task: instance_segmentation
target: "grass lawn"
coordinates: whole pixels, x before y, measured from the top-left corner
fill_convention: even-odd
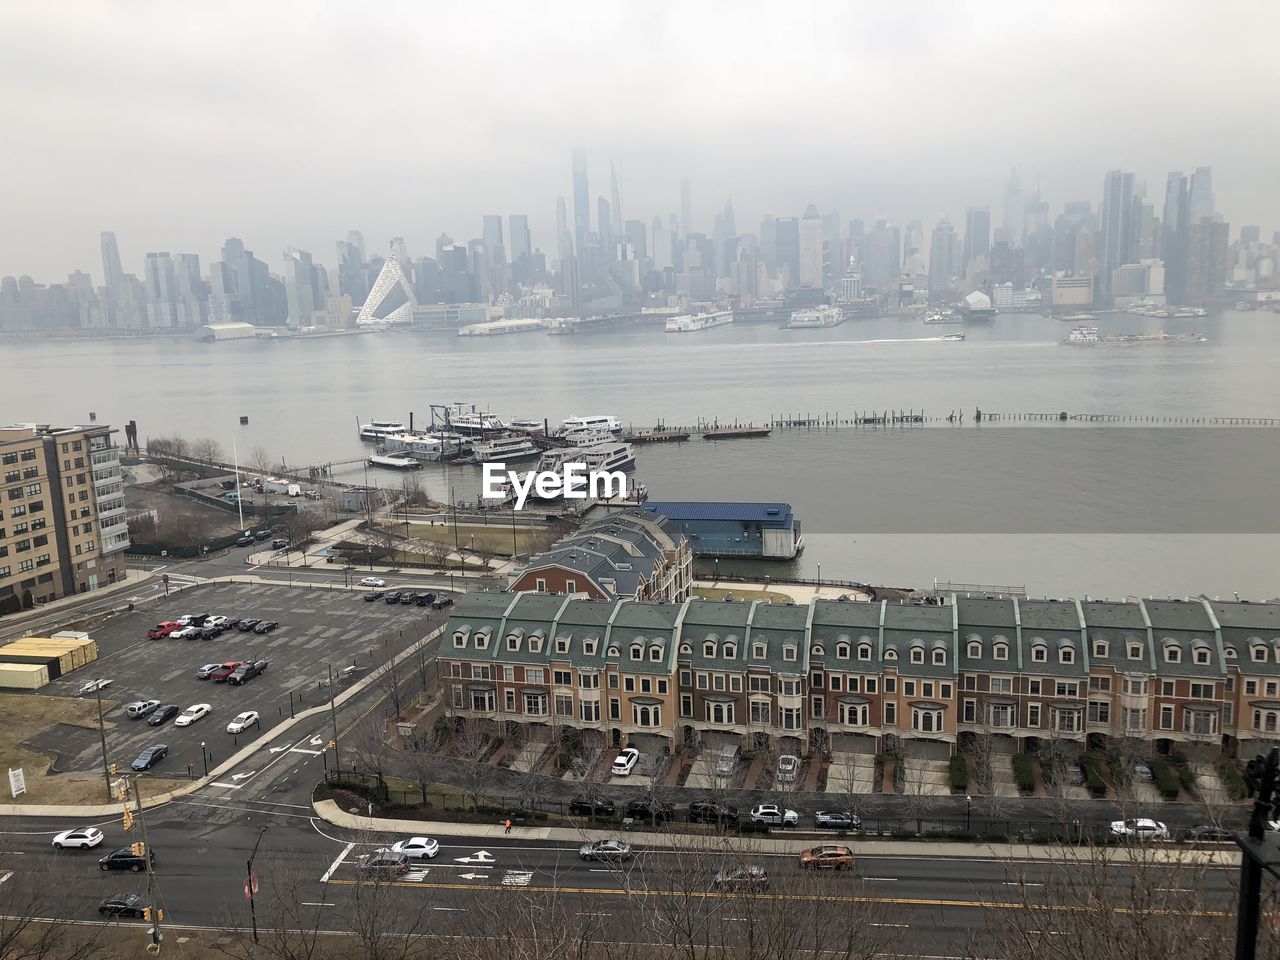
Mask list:
[[[47,775],[47,771],[53,760],[51,756],[22,745],[23,741],[58,723],[93,728],[97,727],[97,703],[95,698],[70,698],[0,693],[0,769],[24,769],[27,791],[16,799],[5,796],[1,802],[20,804],[101,804],[106,802],[105,785],[102,773],[91,774],[81,773]],[[146,795],[164,792],[183,781],[147,778]],[[118,702],[103,700],[104,713]],[[110,747],[110,730],[116,725],[108,721],[106,725]]]
[[[467,524],[458,524],[456,541],[464,551],[508,556],[512,554],[513,532],[510,522],[503,524],[500,518],[495,517],[495,522],[489,525]],[[454,525],[447,523],[433,524],[412,521],[408,524],[410,537],[435,542],[443,542],[452,546],[455,542]],[[515,529],[515,540],[518,552],[524,554],[545,548],[552,540],[548,529],[518,525]]]
[[[715,600],[723,600],[727,594],[740,601],[751,601],[758,600],[785,603],[792,599],[786,594],[773,591],[731,588],[716,588],[694,587],[693,594],[700,598]]]

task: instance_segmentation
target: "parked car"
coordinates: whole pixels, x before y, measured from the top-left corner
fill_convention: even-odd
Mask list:
[[[738,810],[734,807],[720,804],[710,799],[691,802],[688,809],[688,822],[715,823],[736,822],[739,817]]]
[[[1139,783],[1149,784],[1154,783],[1154,776],[1150,767],[1144,764],[1138,764],[1133,766],[1133,772],[1134,780]]]
[[[203,626],[210,614],[205,613],[199,613],[195,614],[187,614],[178,618],[178,622],[180,626],[194,626],[198,627]]]
[[[416,600],[417,594],[412,591],[405,591],[400,594],[399,603],[403,605],[408,605],[413,604]]]
[[[614,802],[606,798],[592,798],[581,796],[573,798],[568,805],[568,811],[571,815],[580,816],[613,816],[616,808]]]
[[[854,862],[854,856],[849,846],[834,844],[828,844],[807,849],[800,854],[799,863],[802,868],[813,869],[829,869],[833,870],[852,869]]]
[[[168,746],[164,744],[158,744],[145,749],[131,764],[132,769],[136,771],[145,771],[150,769],[168,754],[169,750]]]
[[[240,537],[235,541],[235,545],[239,547],[252,546],[255,542],[253,536],[245,535]]]
[[[129,719],[140,719],[152,714],[161,703],[157,700],[136,701],[127,705],[125,709],[126,715]]]
[[[581,846],[579,852],[581,859],[611,862],[624,862],[632,857],[632,848],[630,844],[616,839],[603,840],[590,842]]]
[[[227,677],[227,682],[235,687],[265,672],[268,666],[268,661],[263,660],[243,663]]]
[[[800,820],[797,811],[783,808],[775,804],[760,804],[750,810],[750,819],[752,823],[759,823],[787,827],[796,826]]]
[[[97,827],[85,826],[62,832],[55,836],[52,841],[52,845],[55,850],[67,848],[88,849],[98,846],[104,840],[104,835]]]
[[[625,747],[618,755],[613,762],[611,773],[616,776],[629,776],[633,771],[640,757],[640,751],[633,747]]]
[[[1197,842],[1229,842],[1234,840],[1234,834],[1228,829],[1213,825],[1197,825],[1186,831],[1185,838],[1190,841]]]
[[[193,639],[201,634],[201,628],[194,626],[182,626],[172,631],[168,635],[170,639]]]
[[[420,593],[416,596],[415,601],[416,605],[420,607],[428,607],[437,599],[436,594],[432,592],[427,592],[423,593]]]
[[[432,601],[431,606],[434,609],[442,609],[453,604],[454,602],[453,598],[448,596],[439,596],[434,600]]]
[[[153,869],[157,861],[153,850],[149,850],[145,856],[134,853],[130,847],[124,847],[116,850],[99,860],[99,864],[102,871],[118,870],[129,870],[133,872],[142,872],[146,867],[148,858]]]
[[[1084,785],[1087,781],[1086,775],[1082,766],[1077,763],[1070,763],[1067,768],[1067,773],[1070,785],[1079,786]]]
[[[390,848],[392,853],[401,853],[414,860],[434,859],[437,855],[439,850],[439,843],[431,838],[418,836],[398,841]]]
[[[271,545],[272,549],[279,550],[288,549],[290,545],[290,540],[283,538],[276,538],[272,540]]]
[[[254,629],[260,621],[256,618],[245,618],[238,621],[237,628],[240,632],[248,632]]]
[[[209,675],[209,679],[215,682],[225,682],[230,675],[242,665],[243,661],[227,661]]]
[[[776,778],[778,782],[787,783],[794,782],[797,778],[800,766],[800,758],[795,755],[784,755],[778,758],[776,773]]]
[[[760,890],[767,889],[769,881],[768,874],[764,867],[756,865],[743,865],[721,869],[713,878],[712,887],[718,890],[730,890],[737,889]]]
[[[220,636],[224,633],[226,628],[221,625],[207,625],[200,629],[200,637],[204,640],[213,640]]]
[[[662,802],[657,802],[642,798],[631,801],[626,807],[625,816],[631,819],[657,825],[670,821],[674,816],[674,809],[670,803]]]
[[[1115,836],[1132,838],[1142,840],[1169,840],[1169,832],[1167,827],[1164,823],[1147,818],[1131,818],[1125,820],[1115,821],[1110,824],[1110,833]]]
[[[211,675],[222,667],[222,663],[210,663],[202,666],[195,672],[196,679],[202,680],[209,679]]]
[[[733,744],[722,746],[720,753],[715,762],[714,772],[717,777],[727,777],[733,774],[739,761],[741,750],[740,746]]]
[[[385,587],[386,583],[383,579],[371,576],[363,578],[358,582],[360,586],[376,587],[378,588]]]
[[[206,703],[201,703],[190,706],[177,717],[174,722],[176,726],[183,727],[191,725],[206,716],[211,712],[211,705]]]
[[[162,621],[147,631],[147,639],[158,639],[166,637],[172,632],[177,629],[182,625],[174,621]]]
[[[860,829],[862,820],[850,811],[817,811],[814,817],[815,827],[822,829],[855,830]]]
[[[259,715],[257,711],[244,711],[236,716],[227,726],[227,732],[231,734],[239,734],[251,727],[256,726],[259,722]]]
[[[389,849],[382,849],[360,857],[356,864],[359,872],[367,876],[374,876],[397,877],[407,873],[411,865],[407,854],[395,852]]]
[[[373,602],[383,598],[383,593],[374,590],[365,594],[363,598],[365,602]]]
[[[178,705],[174,704],[168,704],[158,707],[151,715],[147,721],[149,725],[157,726],[161,725],[179,713],[180,709]]]
[[[265,620],[257,623],[253,629],[253,633],[261,635],[274,631],[279,626],[278,622],[271,620]]]
[[[140,894],[120,894],[103,899],[97,911],[104,916],[140,919],[144,918],[144,912],[148,905]]]

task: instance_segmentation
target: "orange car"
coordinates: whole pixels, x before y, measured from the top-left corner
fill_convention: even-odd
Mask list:
[[[163,621],[147,631],[147,639],[158,639],[166,637],[181,625],[174,621]]]
[[[854,862],[854,857],[850,847],[843,845],[830,844],[814,847],[803,851],[800,855],[800,866],[804,868],[837,870],[844,869],[852,869]]]

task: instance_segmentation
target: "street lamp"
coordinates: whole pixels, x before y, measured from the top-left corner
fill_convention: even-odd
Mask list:
[[[971,795],[966,794],[966,832],[971,832],[971,817],[972,803],[973,799]]]
[[[256,884],[253,869],[253,862],[263,835],[269,827],[264,825],[260,830],[254,847],[247,861],[247,875],[246,888],[251,910],[253,936],[255,944],[259,943],[259,936],[256,918],[255,890]]]
[[[818,586],[820,589],[822,583],[821,570],[821,564],[819,561],[817,564],[817,578]]]
[[[201,740],[202,760],[203,758],[204,776],[207,778],[209,774],[208,763],[208,756],[206,748],[206,742]]]
[[[111,782],[110,766],[108,762],[105,738],[105,730],[102,711],[101,692],[102,682],[98,678],[95,682],[95,688],[102,757],[108,803],[112,802],[113,798]]]

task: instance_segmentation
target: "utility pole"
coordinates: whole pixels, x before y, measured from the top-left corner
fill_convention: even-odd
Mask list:
[[[340,765],[338,745],[338,729],[336,717],[336,691],[334,680],[332,665],[328,665],[329,681],[329,685],[331,693],[331,722],[332,726],[335,762],[335,773],[340,776]]]
[[[107,751],[105,739],[105,732],[101,700],[101,685],[99,680],[96,691],[98,720],[100,736],[102,758],[108,803],[111,803],[114,798],[112,792],[110,767],[107,756]]]
[[[1246,765],[1245,781],[1255,800],[1247,834],[1235,838],[1242,852],[1235,960],[1255,960],[1257,935],[1259,924],[1262,875],[1264,869],[1274,877],[1280,877],[1280,848],[1274,832],[1268,834],[1268,821],[1278,817],[1273,808],[1280,800],[1276,795],[1280,770],[1280,748],[1273,748],[1264,760],[1260,755]]]
[[[133,787],[137,816],[142,838],[144,861],[147,879],[147,904],[152,908],[152,925],[151,930],[152,944],[158,948],[162,938],[160,923],[161,911],[154,902],[154,874],[152,864],[153,853],[148,841],[138,779],[135,775],[133,779]]]
[[[253,939],[255,944],[259,944],[259,934],[256,919],[256,878],[253,872],[253,862],[264,834],[269,827],[264,826],[260,828],[257,840],[247,862],[247,876],[245,888],[247,892],[251,911]]]

